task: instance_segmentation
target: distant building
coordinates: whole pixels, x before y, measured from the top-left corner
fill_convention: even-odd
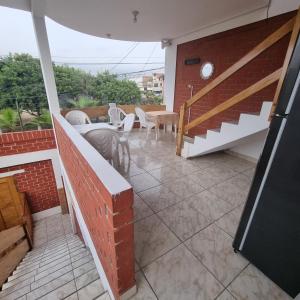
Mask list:
[[[154,73],[151,75],[143,76],[131,79],[136,82],[139,88],[144,95],[148,92],[152,91],[155,95],[164,97],[163,96],[164,84],[164,74],[162,73]]]
[[[153,73],[152,87],[152,91],[156,94],[158,95],[162,95],[163,97],[164,85],[164,74],[160,73]]]

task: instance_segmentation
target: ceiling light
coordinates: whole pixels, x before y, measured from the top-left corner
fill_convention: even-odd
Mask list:
[[[133,12],[132,10],[133,18],[133,22],[136,23],[137,23],[137,16],[139,15],[139,11],[135,10]]]

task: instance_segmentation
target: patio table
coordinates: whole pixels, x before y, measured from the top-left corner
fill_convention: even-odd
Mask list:
[[[146,112],[148,119],[155,123],[156,135],[156,140],[158,137],[159,127],[160,125],[164,125],[164,129],[166,129],[166,125],[170,124],[174,125],[175,129],[175,138],[176,136],[177,127],[178,121],[178,113],[169,111],[153,111],[149,112]]]
[[[96,129],[110,129],[117,130],[117,127],[109,124],[107,123],[91,123],[91,124],[73,125],[73,126],[79,133],[83,135],[89,131]]]

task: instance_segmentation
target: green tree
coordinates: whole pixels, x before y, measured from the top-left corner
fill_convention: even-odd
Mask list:
[[[110,102],[115,102],[122,104],[139,103],[141,99],[141,93],[135,82],[127,80],[118,80],[117,76],[108,72],[100,73],[95,76],[78,69],[70,67],[53,65],[58,94],[61,107],[72,107],[75,103],[76,107],[106,104]],[[10,107],[16,109],[16,100],[20,111],[24,110],[34,115],[38,116],[42,114],[43,110],[48,108],[48,105],[39,60],[27,54],[13,54],[0,60],[0,109]]]
[[[44,129],[51,128],[52,128],[52,122],[50,112],[47,110],[43,110],[40,116],[34,117],[34,119],[30,122],[26,124],[26,127],[29,129],[31,129],[32,126],[37,127],[35,128],[39,129],[46,128]]]
[[[2,129],[12,131],[16,129],[18,124],[18,115],[16,111],[10,108],[7,108],[0,111],[0,129]]]
[[[39,60],[33,58],[27,54],[16,54],[14,55],[10,55],[0,61],[0,109],[10,107],[15,108],[16,101],[18,101],[20,108],[34,114],[40,115],[42,108],[47,107],[47,102]]]
[[[97,101],[90,98],[86,96],[79,96],[77,100],[72,100],[68,101],[73,105],[71,106],[78,108],[82,108],[94,106],[97,106]]]
[[[152,91],[147,91],[145,94],[145,96],[144,103],[151,104],[161,104],[163,100],[162,96],[158,95],[157,95]]]
[[[118,80],[116,75],[112,74],[108,72],[98,73],[95,78],[92,84],[90,92],[93,97],[99,100],[100,104],[106,104],[111,102],[115,102],[121,104],[139,103],[141,99],[141,93],[138,87],[135,82],[127,80]]]
[[[54,66],[54,71],[57,89],[58,95],[61,96],[66,95],[70,98],[74,99],[81,95],[88,95],[91,89],[93,78],[93,76],[81,70],[66,66]]]

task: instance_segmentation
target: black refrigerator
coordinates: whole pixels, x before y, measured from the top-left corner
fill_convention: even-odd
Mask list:
[[[300,72],[300,39],[298,39],[287,72],[279,98],[279,102],[271,122],[269,131],[262,154],[259,160],[249,193],[233,244],[234,251],[239,252],[268,277],[291,296],[295,298],[300,292]]]

